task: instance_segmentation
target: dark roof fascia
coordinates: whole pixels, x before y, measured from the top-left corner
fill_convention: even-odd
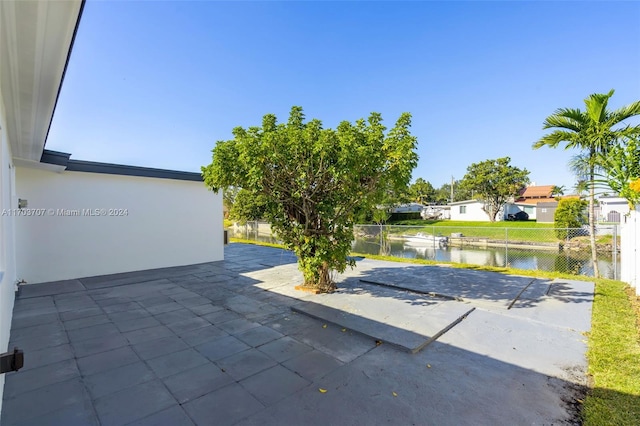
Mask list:
[[[44,163],[67,167],[71,154],[55,151],[48,150],[44,149],[40,161],[42,163]]]
[[[157,178],[191,181],[202,182],[203,180],[201,173],[169,170],[107,163],[77,160],[69,160],[70,154],[54,151],[44,150],[41,158],[41,162],[66,167],[66,171],[71,171],[129,176]]]

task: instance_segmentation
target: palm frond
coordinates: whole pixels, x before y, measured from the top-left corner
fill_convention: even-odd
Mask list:
[[[544,136],[532,145],[534,149],[538,149],[544,146],[548,146],[552,148],[556,148],[561,142],[567,142],[566,148],[570,148],[580,146],[579,139],[579,134],[575,132],[561,130],[557,130]]]
[[[606,121],[607,115],[607,107],[609,98],[613,95],[614,91],[613,89],[607,94],[592,94],[587,98],[584,101],[586,108],[586,113],[590,118],[593,122],[600,123]]]
[[[545,119],[543,123],[543,129],[554,128],[564,128],[578,132],[585,123],[586,122],[586,118],[583,112],[578,109],[557,109],[555,113]]]
[[[607,124],[612,127],[616,125],[629,118],[640,115],[640,101],[637,101],[622,107],[610,113],[607,120]],[[634,127],[639,127],[638,125]]]

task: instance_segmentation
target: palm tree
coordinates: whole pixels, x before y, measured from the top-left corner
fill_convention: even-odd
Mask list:
[[[564,185],[558,186],[554,185],[552,188],[551,193],[552,196],[556,198],[556,200],[558,200],[564,195],[565,191],[565,187]]]
[[[543,129],[555,129],[550,133],[546,135],[532,145],[535,150],[546,145],[555,149],[560,143],[565,142],[565,149],[577,148],[583,151],[587,162],[589,190],[589,221],[591,250],[595,278],[600,276],[596,260],[595,223],[594,207],[595,203],[595,175],[599,161],[619,139],[640,134],[640,126],[619,126],[623,121],[631,117],[640,115],[640,101],[636,102],[613,111],[608,111],[607,106],[609,99],[614,93],[613,88],[608,94],[592,94],[584,100],[585,110],[566,108],[558,109],[543,122]]]

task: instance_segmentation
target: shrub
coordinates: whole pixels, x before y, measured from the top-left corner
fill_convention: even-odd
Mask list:
[[[574,199],[561,199],[555,212],[554,219],[557,238],[562,239],[575,236],[570,234],[567,228],[580,228],[586,221],[585,209],[588,202],[576,198]]]

